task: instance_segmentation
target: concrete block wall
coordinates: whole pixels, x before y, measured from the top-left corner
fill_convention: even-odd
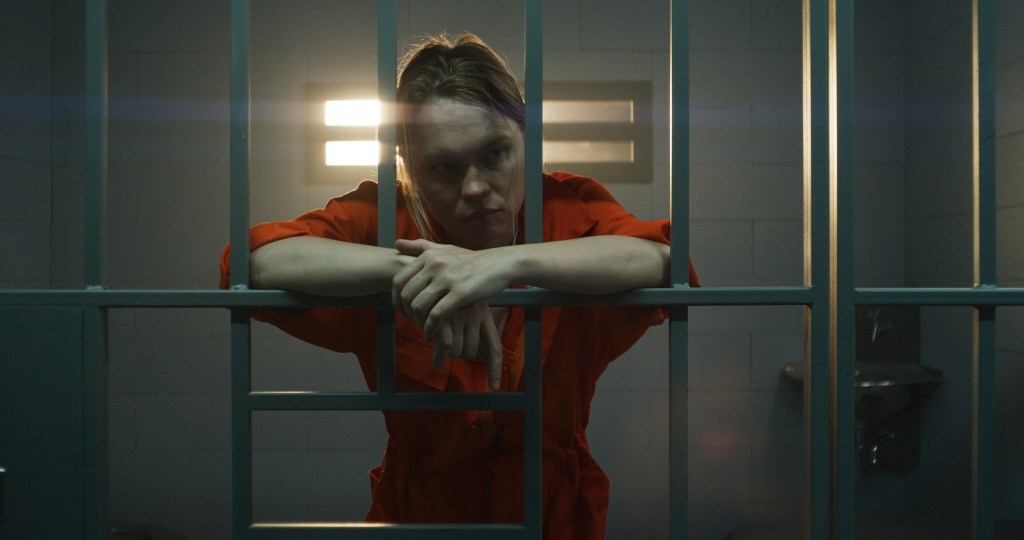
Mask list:
[[[113,0],[110,4],[110,143],[108,284],[113,287],[206,288],[215,286],[217,257],[228,235],[228,3]],[[802,283],[802,218],[800,2],[794,0],[692,1],[691,251],[706,285],[794,285]],[[222,310],[121,309],[111,311],[111,501],[114,520],[151,524],[199,538],[225,538],[230,530],[228,315]],[[940,152],[919,150],[927,126],[901,105],[963,97],[959,85],[941,83],[940,68],[917,68],[943,55],[921,51],[959,29],[960,12],[869,0],[858,2],[857,111],[864,127],[855,134],[857,231],[855,276],[859,286],[959,283],[964,274],[957,262],[947,275],[933,275],[935,248],[961,249],[961,184],[943,181],[929,164]],[[741,523],[799,517],[801,506],[801,400],[799,390],[780,377],[781,367],[802,355],[802,309],[789,307],[713,308],[690,310],[690,514],[692,538],[721,538]],[[309,184],[304,180],[305,85],[315,83],[375,84],[375,2],[253,1],[252,69],[253,99],[252,221],[288,219],[347,190],[353,183]],[[260,413],[255,421],[255,516],[268,520],[359,520],[369,500],[365,473],[379,458],[385,432],[373,413]],[[662,538],[668,534],[667,329],[661,326],[610,367],[600,383],[589,434],[597,458],[613,480],[608,538]],[[545,73],[549,81],[650,80],[657,111],[668,101],[668,2],[546,2]],[[52,80],[64,119],[52,127],[52,190],[38,210],[48,210],[50,274],[53,286],[81,286],[82,8],[77,1],[55,1]],[[1021,283],[1021,242],[1009,232],[1021,207],[1020,108],[1021,46],[1013,31],[1000,31],[1000,217],[1000,284]],[[254,326],[254,387],[288,390],[360,390],[364,384],[351,358],[316,349],[260,324]],[[522,65],[521,15],[516,5],[452,0],[441,5],[400,1],[399,36],[473,29],[502,50],[514,66]],[[668,217],[668,116],[656,114],[654,177],[648,182],[608,185],[621,202],[642,218]],[[1008,310],[1000,329],[1000,373],[1020,373],[1022,310]],[[1020,448],[1012,386],[1000,385],[1001,448]],[[895,480],[866,486],[876,500],[903,504],[917,484]],[[946,222],[954,241],[919,248]],[[1000,3],[1002,29],[1023,10]],[[936,142],[950,154],[964,142],[953,136]],[[1000,494],[1019,494],[1023,482],[1000,483]],[[1006,451],[999,467],[1020,476]],[[22,159],[11,165],[0,146],[0,166],[26,167]],[[927,350],[949,354],[939,340]],[[13,35],[0,24],[0,39]]]
[[[48,288],[51,260],[51,180],[53,163],[51,113],[53,106],[51,95],[52,77],[51,64],[51,5],[47,2],[9,2],[0,7],[0,73],[19,75],[0,77],[0,203],[0,230],[5,231],[0,238],[0,287],[26,289]]]
[[[907,61],[905,77],[907,91],[906,152],[907,285],[913,286],[973,286],[972,259],[971,117],[970,61],[970,2],[908,2],[905,16]],[[943,370],[947,381],[923,409],[921,467],[907,475],[906,512],[913,515],[943,515],[969,519],[971,419],[971,310],[967,308],[927,308],[922,310],[922,361]],[[1024,20],[1024,6],[1019,2],[996,3],[996,82],[997,284],[1018,288],[1024,280],[1024,243],[1020,235],[1024,170],[1021,154],[1024,87],[1024,42],[1015,30]],[[1016,458],[1024,447],[1024,434],[1018,422],[1021,406],[1017,390],[1024,382],[1024,343],[1024,311],[1018,308],[998,308],[996,371],[996,488],[996,518],[1020,520],[1023,516],[1024,470]]]

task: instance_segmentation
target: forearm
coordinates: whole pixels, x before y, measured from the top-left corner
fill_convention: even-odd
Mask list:
[[[513,250],[512,281],[558,291],[591,294],[608,294],[636,288],[665,286],[669,280],[669,246],[648,240],[623,236],[596,236],[570,240],[498,248]]]
[[[344,242],[309,236],[288,238],[267,244],[253,251],[251,258],[251,277],[253,285],[257,288],[283,289],[329,296],[358,296],[390,290],[393,277],[410,258],[399,254],[393,249]]]

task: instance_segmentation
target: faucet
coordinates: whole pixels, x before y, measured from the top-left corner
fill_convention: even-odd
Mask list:
[[[871,343],[875,343],[878,337],[890,330],[892,326],[891,322],[881,317],[880,313],[880,309],[876,308],[868,312],[867,317],[871,324]]]

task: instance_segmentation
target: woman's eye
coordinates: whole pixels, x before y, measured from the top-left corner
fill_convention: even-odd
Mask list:
[[[431,169],[435,174],[443,175],[452,173],[455,169],[455,165],[450,162],[439,162],[441,163],[434,164]]]
[[[485,158],[489,163],[494,164],[498,163],[505,157],[506,153],[506,149],[502,148],[496,148],[491,150],[486,154]]]

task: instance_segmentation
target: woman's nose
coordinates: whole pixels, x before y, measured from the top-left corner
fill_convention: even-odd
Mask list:
[[[463,198],[472,199],[479,199],[486,195],[490,190],[490,186],[486,174],[482,173],[477,167],[469,167],[463,180],[462,185],[462,194]]]

